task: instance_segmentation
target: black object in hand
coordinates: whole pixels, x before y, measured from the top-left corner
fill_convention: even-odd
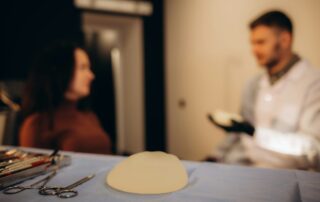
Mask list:
[[[239,122],[232,119],[231,120],[232,124],[230,126],[222,125],[215,121],[213,117],[212,117],[209,113],[208,118],[212,123],[220,128],[221,128],[227,132],[245,133],[251,136],[255,135],[254,134],[255,128],[248,122],[247,121]]]

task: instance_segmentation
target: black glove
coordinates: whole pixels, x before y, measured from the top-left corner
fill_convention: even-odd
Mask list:
[[[208,115],[208,118],[212,123],[220,128],[221,128],[227,132],[245,133],[251,136],[255,135],[254,134],[255,129],[250,123],[246,121],[240,122],[233,120],[231,120],[232,124],[233,125],[228,126],[222,125],[216,122],[212,116],[210,115]]]

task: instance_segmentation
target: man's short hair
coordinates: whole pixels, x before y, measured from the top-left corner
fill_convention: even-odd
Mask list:
[[[293,26],[291,21],[289,17],[284,13],[280,11],[271,11],[262,15],[250,23],[250,28],[251,30],[257,27],[257,26],[264,25],[270,27],[280,28],[281,29],[287,31],[292,34],[293,32]]]

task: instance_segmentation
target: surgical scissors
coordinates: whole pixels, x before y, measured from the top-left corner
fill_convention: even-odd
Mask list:
[[[53,171],[51,174],[44,178],[30,185],[25,186],[21,185],[11,186],[3,190],[3,193],[6,194],[16,194],[23,191],[27,189],[38,189],[40,190],[45,187],[46,184],[56,175],[56,171]],[[34,187],[39,184],[42,183],[41,186],[37,187]]]
[[[72,189],[86,182],[91,179],[96,175],[93,174],[88,176],[87,176],[77,181],[72,184],[65,187],[43,187],[43,188],[39,190],[39,194],[44,195],[55,195],[60,198],[70,198],[74,197],[78,195],[78,191]]]

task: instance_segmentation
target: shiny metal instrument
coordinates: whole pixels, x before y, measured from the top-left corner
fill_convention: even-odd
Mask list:
[[[30,189],[38,189],[40,190],[45,187],[46,184],[56,175],[56,171],[53,171],[51,174],[44,178],[30,185],[24,186],[23,185],[11,186],[3,190],[3,193],[6,194],[16,194],[25,190]],[[40,183],[42,183],[41,186],[37,187]]]
[[[87,176],[65,187],[43,187],[43,188],[39,190],[39,194],[44,195],[55,195],[60,198],[70,198],[74,197],[78,195],[78,191],[72,189],[88,181],[94,177],[95,175],[93,174],[88,176]]]

